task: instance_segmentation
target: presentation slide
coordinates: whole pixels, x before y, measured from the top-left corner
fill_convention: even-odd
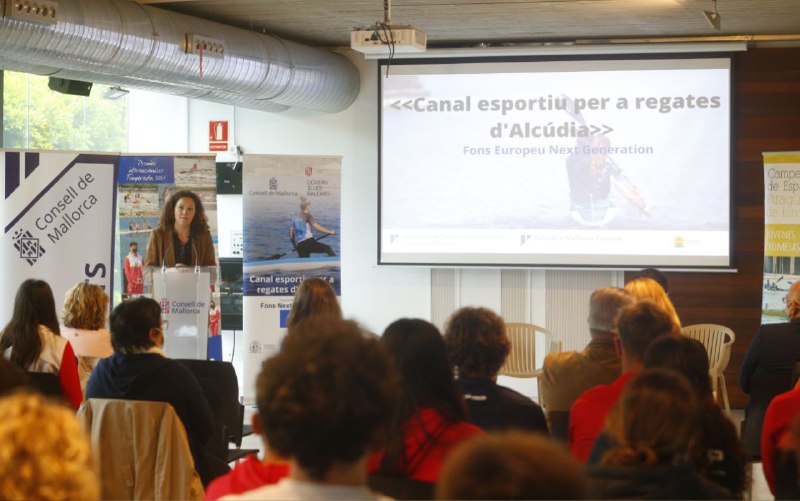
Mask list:
[[[386,77],[386,66],[380,65],[380,139],[379,264],[463,266],[525,266],[629,268],[647,266],[708,269],[730,267],[730,171],[731,63],[729,57],[652,57],[645,59],[542,60],[521,62],[393,62]]]

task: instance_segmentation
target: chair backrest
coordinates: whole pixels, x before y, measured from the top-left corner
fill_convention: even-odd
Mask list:
[[[184,426],[171,405],[163,402],[138,401],[115,399],[88,399],[82,404],[76,416],[90,439],[102,486],[102,499],[146,499],[150,500],[183,499],[189,500],[203,499],[204,492],[201,480],[196,470]]]
[[[551,333],[542,327],[533,324],[523,323],[506,323],[507,334],[511,343],[511,351],[500,371],[500,375],[515,377],[538,377],[538,372],[536,351],[537,341],[537,334],[543,337],[545,354],[560,350],[560,342],[555,341]]]
[[[189,369],[198,380],[205,379],[212,380],[217,383],[220,394],[220,408],[216,409],[212,406],[212,410],[221,419],[229,438],[241,437],[243,426],[243,407],[239,399],[239,390],[238,379],[234,367],[230,362],[207,360],[181,359],[179,361]]]
[[[711,324],[697,324],[684,327],[682,330],[684,334],[702,343],[706,349],[709,358],[710,372],[718,375],[722,373],[728,365],[730,357],[732,345],[735,340],[735,333],[729,328],[721,325]]]

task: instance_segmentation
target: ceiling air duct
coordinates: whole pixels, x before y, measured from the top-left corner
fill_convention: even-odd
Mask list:
[[[282,111],[291,107],[331,113],[345,110],[357,97],[360,81],[357,68],[342,55],[245,30],[123,0],[0,0],[0,68],[60,78],[142,89],[267,111]]]

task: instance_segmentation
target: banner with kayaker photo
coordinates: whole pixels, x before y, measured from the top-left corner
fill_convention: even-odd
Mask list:
[[[246,348],[244,363],[244,381],[253,381],[263,360],[277,351],[286,329],[286,322],[298,285],[307,278],[315,277],[327,280],[340,297],[340,212],[341,156],[327,156],[245,155],[243,161],[244,302],[243,317]],[[245,399],[253,389],[245,385]]]
[[[763,154],[764,160],[765,205],[764,270],[762,304],[762,324],[786,322],[786,308],[785,297],[791,285],[800,278],[800,152],[771,152]]]

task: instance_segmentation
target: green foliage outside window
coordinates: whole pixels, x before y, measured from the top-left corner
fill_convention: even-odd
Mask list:
[[[42,150],[67,150],[123,152],[127,150],[127,100],[125,96],[114,100],[102,98],[108,86],[95,84],[89,97],[65,95],[48,89],[48,77],[4,71],[3,114],[3,148],[22,148]]]

